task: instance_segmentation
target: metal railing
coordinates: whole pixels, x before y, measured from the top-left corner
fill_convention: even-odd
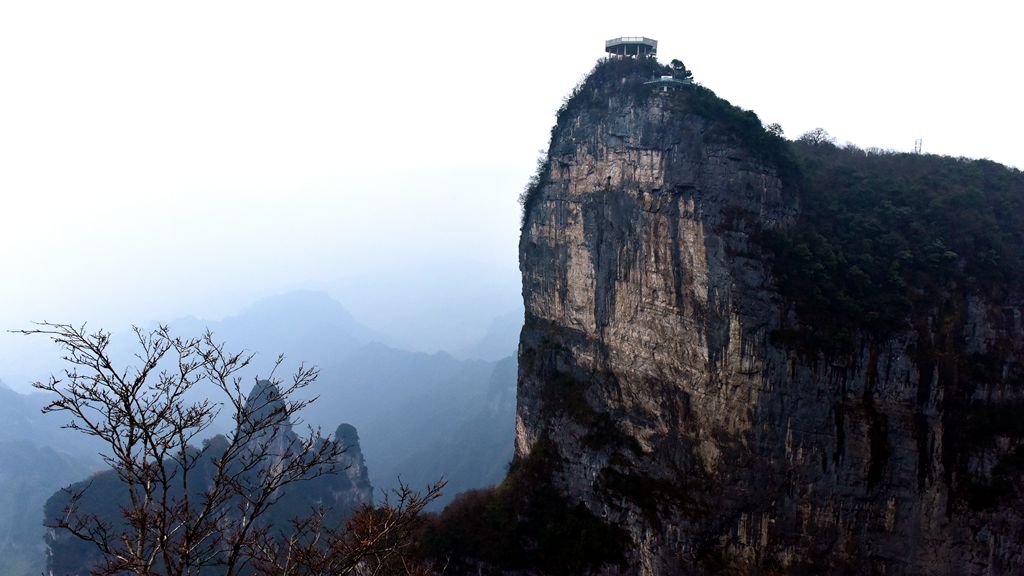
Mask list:
[[[605,44],[606,48],[623,44],[641,44],[657,49],[657,42],[656,40],[644,37],[620,37],[609,40],[607,40]]]

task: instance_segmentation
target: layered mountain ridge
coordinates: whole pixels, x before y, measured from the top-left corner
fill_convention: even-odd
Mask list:
[[[828,142],[789,142],[765,131],[754,114],[736,109],[700,85],[662,94],[643,83],[671,71],[650,60],[618,59],[601,62],[560,111],[547,158],[525,197],[520,256],[527,321],[521,335],[515,458],[522,463],[543,455],[552,482],[566,499],[628,534],[623,564],[604,571],[649,574],[703,573],[1012,574],[1024,569],[1024,431],[1018,423],[1024,405],[1022,300],[1018,279],[1024,176],[992,163],[838,149]]]

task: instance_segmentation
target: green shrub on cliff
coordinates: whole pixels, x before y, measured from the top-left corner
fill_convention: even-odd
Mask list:
[[[772,258],[772,268],[779,290],[795,303],[800,326],[776,335],[782,340],[808,348],[836,352],[848,349],[856,332],[882,336],[911,327],[913,315],[938,308],[952,294],[969,290],[988,294],[1023,278],[1024,228],[1024,174],[989,161],[900,153],[870,153],[853,147],[839,148],[831,144],[802,139],[790,144],[799,161],[800,217],[793,227],[765,232],[764,242]]]

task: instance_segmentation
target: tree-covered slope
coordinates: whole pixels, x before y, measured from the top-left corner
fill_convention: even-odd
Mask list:
[[[796,338],[806,347],[834,351],[848,347],[854,334],[860,330],[880,336],[911,327],[912,319],[968,291],[1004,300],[1007,286],[1018,286],[1024,274],[1024,173],[989,161],[905,153],[865,151],[854,147],[840,148],[826,141],[815,142],[808,138],[790,144],[799,166],[799,178],[792,183],[799,187],[800,215],[794,226],[768,231],[765,241],[773,256],[773,270],[780,291],[795,302],[800,325],[780,336]]]

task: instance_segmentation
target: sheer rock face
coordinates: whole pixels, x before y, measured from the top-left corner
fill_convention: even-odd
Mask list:
[[[734,140],[718,137],[716,122],[673,105],[673,97],[641,96],[624,81],[583,91],[588,104],[570,107],[560,116],[537,190],[527,202],[520,251],[526,322],[521,338],[516,453],[522,459],[541,441],[552,443],[560,457],[554,464],[556,482],[568,498],[629,531],[632,541],[629,573],[659,574],[762,571],[909,574],[1007,574],[1024,572],[1024,506],[1018,496],[989,509],[975,509],[954,494],[947,425],[943,399],[957,383],[957,373],[944,364],[949,351],[997,352],[1008,360],[1024,357],[1019,293],[999,306],[969,295],[963,298],[952,322],[941,322],[938,313],[924,325],[881,341],[862,338],[857,352],[841,361],[803,355],[776,346],[770,334],[792,315],[792,306],[774,289],[766,258],[755,239],[758,230],[790,224],[799,212],[798,198],[781,182],[777,168]],[[964,458],[982,475],[1015,446],[1008,440]],[[976,384],[974,394],[998,405],[1016,400],[1003,381]]]
[[[363,505],[373,504],[373,490],[368,475],[368,469],[359,442],[359,438],[356,428],[350,424],[345,423],[340,425],[336,431],[334,441],[344,449],[344,453],[339,460],[339,468],[343,470],[338,475],[343,476],[345,481],[339,481],[333,493],[336,505],[346,510],[354,510]]]

